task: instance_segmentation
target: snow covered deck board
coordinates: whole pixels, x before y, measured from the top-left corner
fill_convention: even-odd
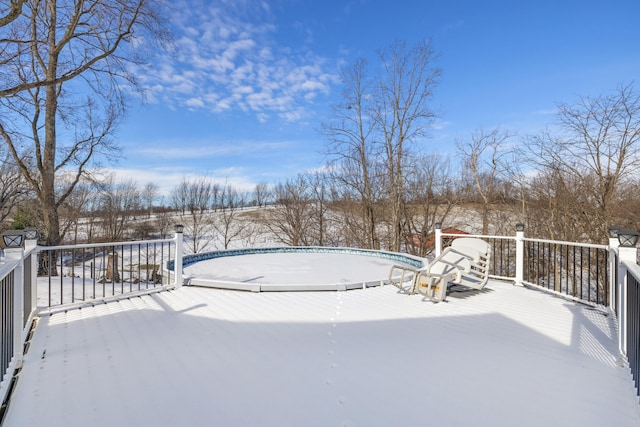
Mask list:
[[[189,287],[55,314],[40,318],[3,426],[45,425],[49,426],[178,425],[201,426],[333,426],[512,425],[640,426],[638,407],[628,369],[618,366],[614,320],[598,311],[544,293],[492,281],[484,291],[450,295],[447,303],[433,304],[419,297],[400,294],[391,286],[342,292],[253,293]]]

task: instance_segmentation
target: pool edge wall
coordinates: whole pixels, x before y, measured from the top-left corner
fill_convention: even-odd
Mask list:
[[[188,255],[183,258],[183,267],[199,262],[222,257],[261,254],[284,253],[338,253],[370,256],[394,261],[417,268],[424,266],[424,259],[408,254],[353,248],[341,248],[306,246],[304,247],[287,247],[253,248],[222,251],[213,251],[196,254]],[[221,289],[257,292],[280,292],[303,291],[342,291],[358,289],[365,289],[369,287],[383,286],[389,282],[384,279],[360,282],[325,284],[267,284],[212,280],[193,277],[185,277],[185,285]],[[173,270],[173,262],[168,262],[168,269]]]

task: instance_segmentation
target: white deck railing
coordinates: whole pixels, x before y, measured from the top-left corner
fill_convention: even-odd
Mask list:
[[[34,278],[33,274],[37,257],[35,241],[28,241],[24,248],[3,250],[5,255],[0,266],[0,398],[4,403],[15,380],[14,373],[21,367],[23,355],[25,351],[24,344],[28,339],[33,321],[37,313],[35,299],[36,294]]]
[[[615,293],[609,272],[612,268],[611,260],[611,251],[617,249],[617,244],[604,245],[526,238],[523,231],[518,231],[512,236],[472,235],[464,235],[442,232],[441,228],[435,228],[436,257],[450,240],[460,237],[475,237],[489,242],[492,246],[490,277],[494,279],[512,281],[517,285],[535,286],[544,290],[586,303],[614,308],[612,297]]]
[[[618,324],[618,334],[619,350],[625,357],[629,365],[638,395],[640,395],[640,267],[637,263],[637,252],[636,248],[619,247],[617,251],[617,263],[616,280],[617,296],[616,301]]]
[[[178,250],[178,241],[176,237],[169,239],[56,246],[38,247],[38,306],[53,309],[57,307],[89,303],[109,299],[118,298],[122,295],[160,290],[176,284],[173,266],[170,270],[167,265],[182,257],[182,249]]]

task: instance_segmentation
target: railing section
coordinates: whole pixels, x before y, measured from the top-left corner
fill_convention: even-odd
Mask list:
[[[464,235],[449,233],[441,233],[442,239],[442,248],[449,246],[457,238],[463,238],[467,237],[480,238],[486,241],[491,245],[492,249],[490,261],[490,277],[495,279],[508,280],[514,280],[516,273],[516,242],[514,237],[478,235]]]
[[[14,320],[15,318],[14,291],[15,275],[13,269],[0,280],[0,328],[1,332],[0,345],[0,383],[4,380],[5,375],[14,356],[14,337],[15,331]]]
[[[618,270],[618,266],[620,262],[618,252],[617,250],[609,250],[610,264],[610,280],[612,283],[609,299],[610,301],[610,306],[614,312],[616,316],[619,316],[620,310],[619,304],[620,302],[618,294],[619,290],[617,285],[619,282]]]
[[[525,239],[525,250],[524,283],[540,287],[587,302],[605,306],[609,304],[609,251],[608,246],[583,244],[533,239]]]
[[[635,387],[638,395],[640,395],[640,286],[637,278],[629,271],[627,274],[627,290],[626,313],[626,349],[628,361]]]
[[[14,374],[21,365],[24,342],[31,324],[30,319],[35,315],[35,308],[25,297],[25,289],[28,285],[24,274],[29,266],[25,265],[31,262],[31,256],[35,247],[35,243],[26,252],[22,249],[5,250],[6,256],[0,263],[0,402],[4,402],[14,382]]]
[[[514,238],[486,237],[483,239],[491,244],[492,250],[490,262],[490,276],[493,278],[506,280],[513,279],[516,275],[516,242]]]
[[[456,238],[469,237],[481,238],[491,244],[490,277],[495,279],[516,281],[518,277],[522,277],[522,284],[538,287],[596,305],[608,305],[610,300],[609,263],[609,247],[605,245],[597,245],[537,239],[523,238],[523,266],[518,266],[517,236],[458,235],[447,233],[440,233],[444,247]]]
[[[38,270],[37,303],[39,307],[52,307],[114,297],[129,293],[155,289],[171,283],[166,265],[175,255],[175,239],[160,240],[49,247],[39,247],[38,260]]]

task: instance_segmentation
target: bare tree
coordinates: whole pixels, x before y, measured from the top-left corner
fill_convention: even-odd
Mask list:
[[[412,162],[412,146],[417,140],[425,137],[436,116],[430,102],[441,71],[434,64],[436,56],[430,41],[425,40],[410,48],[403,42],[397,42],[379,52],[381,73],[373,78],[367,78],[366,62],[360,59],[349,69],[343,70],[342,77],[345,88],[343,92],[344,103],[334,108],[333,121],[323,126],[323,133],[330,139],[328,152],[336,179],[348,188],[360,199],[362,211],[362,221],[368,247],[379,248],[378,226],[379,220],[374,206],[384,201],[387,206],[385,222],[389,228],[388,249],[399,251],[408,231],[405,219],[406,199],[406,169]],[[376,187],[379,182],[384,186],[384,193],[377,192]]]
[[[248,225],[240,220],[241,209],[244,204],[244,198],[242,194],[231,186],[227,184],[222,187],[223,189],[220,195],[220,202],[222,206],[218,213],[215,215],[213,224],[214,228],[222,239],[224,250],[228,249],[232,240],[242,235]]]
[[[10,23],[0,28],[0,36],[3,46],[0,56],[0,108],[2,112],[0,123],[0,134],[23,175],[38,197],[43,213],[45,241],[49,244],[58,244],[61,239],[59,217],[59,209],[95,160],[104,155],[113,155],[115,146],[109,138],[124,110],[123,81],[134,83],[130,62],[139,62],[132,40],[154,35],[146,41],[151,41],[161,34],[156,2],[144,0],[25,0],[21,5],[21,14]],[[66,181],[65,186],[56,184],[57,174],[62,170],[73,171],[73,179]],[[33,166],[23,159],[35,159]],[[75,94],[84,94],[85,99]]]
[[[174,209],[178,210],[179,215],[184,216],[188,210],[189,204],[189,190],[190,182],[187,177],[183,177],[179,183],[174,187],[171,193],[171,204]]]
[[[300,175],[296,178],[287,180],[283,183],[279,183],[274,187],[275,201],[274,208],[269,211],[270,215],[265,218],[264,226],[268,229],[275,235],[277,239],[286,244],[293,246],[306,246],[311,244],[311,235],[310,231],[313,227],[313,202],[307,178],[305,175]]]
[[[173,229],[174,224],[174,220],[170,212],[164,210],[156,215],[156,220],[155,224],[158,231],[161,239],[167,238],[171,233]]]
[[[264,182],[260,182],[256,184],[254,192],[254,199],[256,207],[265,207],[269,202],[271,198],[271,193],[270,188],[268,184]]]
[[[93,215],[87,215],[87,210],[93,208],[92,200],[95,196],[96,191],[96,187],[95,183],[87,180],[84,180],[75,186],[73,191],[61,206],[59,210],[61,230],[61,236],[65,236],[72,233],[72,239],[74,244],[78,244],[79,240],[86,240],[80,227],[84,216],[87,220],[88,231],[91,231]],[[64,178],[58,180],[64,182]]]
[[[640,96],[635,91],[632,85],[620,86],[612,93],[596,97],[580,97],[575,104],[558,104],[558,119],[559,131],[556,135],[548,131],[529,138],[523,156],[530,161],[542,172],[556,176],[560,173],[565,175],[562,180],[570,185],[580,183],[580,193],[574,189],[568,197],[583,198],[586,203],[575,204],[576,208],[589,213],[589,221],[592,228],[588,235],[590,241],[605,241],[607,234],[607,226],[612,225],[621,209],[620,189],[632,181],[640,163]]]
[[[328,217],[330,197],[326,176],[321,173],[306,173],[298,175],[295,179],[290,179],[276,185],[274,191],[276,198],[274,206],[267,211],[266,217],[263,225],[282,242],[294,246],[325,245],[330,234],[332,241],[336,241],[329,229]]]
[[[410,159],[410,146],[416,139],[425,137],[436,116],[430,102],[440,74],[440,69],[434,66],[436,55],[430,41],[426,40],[409,49],[404,42],[397,42],[379,53],[383,68],[383,73],[378,82],[374,94],[375,104],[372,114],[380,130],[383,147],[383,163],[386,167],[387,193],[390,207],[391,245],[389,249],[399,251],[401,247],[405,232],[403,223],[405,204],[405,170]]]
[[[221,200],[222,196],[223,188],[221,184],[217,182],[213,182],[211,185],[211,206],[215,212],[224,205]]]
[[[7,159],[0,164],[0,224],[5,221],[29,192],[29,188],[20,173],[18,169],[11,159]]]
[[[380,191],[375,187],[378,182],[375,173],[377,161],[375,139],[376,122],[372,118],[370,112],[372,108],[370,95],[373,83],[366,80],[366,61],[360,58],[352,66],[341,71],[341,76],[344,87],[342,95],[343,103],[334,107],[332,121],[323,124],[322,132],[329,140],[327,151],[331,174],[339,187],[344,187],[347,193],[358,195],[360,210],[360,219],[352,222],[360,230],[354,231],[361,241],[361,246],[372,249],[380,249],[380,242],[377,233],[377,216],[374,208]]]
[[[327,174],[320,172],[315,172],[309,175],[308,180],[310,188],[310,193],[314,204],[313,213],[314,216],[313,245],[324,246],[327,244],[327,239],[330,232],[329,225],[327,217],[329,209],[330,197],[330,193],[328,187],[329,180]]]
[[[145,186],[141,193],[141,197],[145,205],[147,212],[147,217],[150,218],[153,211],[153,205],[159,193],[159,189],[158,185],[152,182],[148,182]]]
[[[213,185],[210,179],[205,177],[190,179],[185,178],[177,185],[172,194],[172,198],[174,207],[178,212],[182,223],[185,227],[185,235],[189,236],[191,245],[189,247],[192,252],[196,253],[208,245],[213,239],[213,224],[210,210],[213,202]]]
[[[512,148],[508,156],[505,161],[506,171],[505,169],[506,178],[504,182],[505,187],[505,193],[510,193],[507,197],[513,201],[514,208],[512,220],[522,223],[525,223],[528,216],[528,195],[531,188],[530,183],[530,171],[526,163],[519,158],[519,150]]]
[[[552,239],[576,241],[580,241],[585,238],[585,233],[592,234],[591,228],[595,226],[592,222],[596,217],[591,209],[593,205],[588,201],[591,184],[565,172],[561,167],[545,168],[531,177],[528,193],[528,208],[527,226],[530,233]]]
[[[491,206],[495,201],[495,196],[499,175],[507,170],[504,161],[506,153],[506,144],[511,136],[508,132],[495,128],[489,131],[482,129],[472,134],[469,141],[460,140],[456,141],[457,149],[464,162],[466,172],[480,198],[480,211],[482,223],[482,234],[489,234],[489,215]]]
[[[433,249],[433,244],[430,240],[436,222],[445,223],[449,217],[454,207],[458,206],[460,201],[460,194],[450,160],[436,154],[428,154],[420,157],[413,168],[411,173],[407,176],[407,198],[406,221],[410,232],[406,240],[408,252],[423,257],[427,256]]]
[[[640,178],[636,176],[632,179],[626,179],[620,186],[618,194],[618,200],[616,200],[616,209],[614,215],[611,219],[611,223],[624,228],[636,229],[640,228],[640,224],[638,222],[638,212],[640,212],[640,197],[637,195],[640,194]]]
[[[134,208],[139,205],[140,194],[136,183],[132,180],[128,180],[121,182],[115,182],[111,176],[106,181],[99,184],[101,190],[100,199],[101,227],[103,231],[103,238],[107,241],[120,241],[124,239],[128,228],[131,224]]]

